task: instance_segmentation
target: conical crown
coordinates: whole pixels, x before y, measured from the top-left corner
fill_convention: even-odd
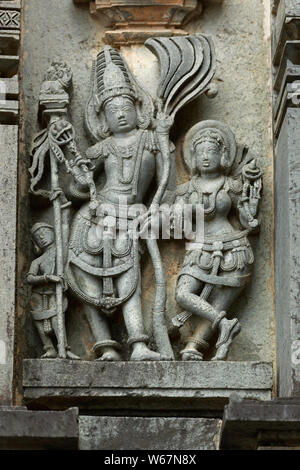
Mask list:
[[[117,51],[109,46],[105,46],[103,50],[98,54],[96,63],[95,76],[97,89],[96,98],[96,106],[98,111],[106,101],[114,97],[124,95],[136,99],[136,94],[131,82],[124,62],[118,51]]]

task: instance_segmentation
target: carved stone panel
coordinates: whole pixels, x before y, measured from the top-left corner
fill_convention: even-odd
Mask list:
[[[103,364],[109,369],[125,361],[153,361],[153,370],[164,367],[176,370],[178,360],[188,370],[188,361],[206,370],[211,379],[196,400],[209,395],[210,407],[223,406],[231,392],[222,393],[222,372],[215,396],[212,372],[225,370],[224,359],[229,358],[229,375],[246,361],[246,368],[256,374],[263,359],[267,359],[268,384],[257,388],[244,387],[241,373],[234,376],[234,389],[245,396],[269,398],[272,385],[270,320],[272,316],[270,261],[270,208],[271,194],[268,156],[269,142],[266,134],[267,112],[262,111],[261,102],[268,103],[263,85],[252,99],[249,89],[258,79],[256,68],[246,73],[249,56],[254,60],[253,50],[248,47],[250,37],[255,37],[255,46],[261,47],[261,26],[250,26],[251,11],[241,20],[232,20],[234,1],[226,10],[227,16],[217,24],[210,23],[207,34],[164,35],[162,31],[171,20],[160,26],[158,37],[151,25],[151,35],[142,46],[131,48],[129,38],[121,49],[99,43],[97,15],[91,16],[87,7],[72,7],[76,25],[69,18],[69,10],[57,1],[55,5],[63,18],[68,20],[68,29],[61,28],[61,41],[54,41],[61,57],[57,60],[37,49],[24,65],[24,70],[31,71],[31,65],[38,57],[41,65],[33,77],[24,73],[34,92],[26,94],[26,124],[27,160],[24,169],[29,170],[30,206],[28,229],[32,239],[31,252],[23,266],[23,275],[28,291],[25,318],[28,335],[28,357],[42,358],[29,363],[28,367],[39,367],[46,375],[48,361],[74,371],[77,364],[66,359],[90,360],[92,369]],[[155,226],[149,215],[161,202],[203,205],[206,230],[201,247],[189,247],[198,240],[175,239],[132,240],[128,237],[116,242],[112,235],[114,230],[130,234],[120,226],[125,219],[132,226],[133,218],[122,215],[116,198],[125,197],[127,206],[145,203],[146,211],[139,220]],[[223,28],[225,18],[236,30],[248,28],[248,32],[228,61],[228,51],[232,46]],[[25,400],[42,402],[47,394],[54,393],[51,380],[41,394],[27,380]],[[65,381],[60,391],[62,399],[68,404],[69,391]],[[210,160],[215,160],[214,175],[205,179]],[[45,5],[40,3],[38,9],[31,12],[36,21],[42,14]],[[110,390],[99,391],[99,382],[92,406]],[[241,68],[245,81],[232,74],[231,67]],[[265,56],[262,52],[262,58],[257,58],[257,68],[264,70]],[[236,107],[236,87],[245,107]],[[70,40],[71,53],[66,57],[63,43]],[[33,44],[29,34],[24,42],[27,51]],[[112,203],[107,213],[102,212],[102,203]],[[261,179],[263,172],[267,182],[263,196]],[[180,389],[176,396],[188,399],[187,395]],[[93,42],[87,54],[85,41]],[[170,221],[175,223],[176,213],[170,213]],[[217,44],[218,68],[213,44]],[[141,20],[137,15],[129,28]],[[85,27],[87,20],[92,28],[88,33]],[[148,74],[150,60],[154,76]],[[216,81],[222,92],[217,96]],[[258,237],[260,221],[263,235]],[[125,398],[121,383],[120,397]],[[93,8],[103,10],[97,2]],[[157,400],[167,398],[164,392]],[[120,377],[125,390],[125,377]],[[211,10],[208,1],[206,15]],[[154,3],[154,13],[160,4]],[[30,139],[34,145],[29,152]]]

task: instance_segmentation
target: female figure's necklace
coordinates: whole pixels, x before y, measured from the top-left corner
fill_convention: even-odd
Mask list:
[[[215,214],[216,206],[216,199],[219,192],[223,186],[225,181],[225,178],[226,177],[222,176],[219,183],[213,191],[202,190],[200,185],[199,184],[199,179],[195,178],[193,182],[193,185],[197,193],[199,203],[203,205],[204,212],[205,216],[210,216]]]

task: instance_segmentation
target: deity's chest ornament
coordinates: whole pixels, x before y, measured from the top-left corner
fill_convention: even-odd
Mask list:
[[[111,137],[108,138],[107,147],[108,151],[115,157],[117,165],[117,169],[118,181],[124,185],[131,185],[133,195],[137,195],[137,188],[140,174],[141,166],[145,145],[146,135],[146,131],[139,130],[135,138],[134,142],[127,145],[120,145],[115,138]]]

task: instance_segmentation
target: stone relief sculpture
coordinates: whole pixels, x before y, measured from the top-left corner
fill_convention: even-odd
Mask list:
[[[150,215],[156,212],[172,183],[170,169],[174,161],[168,135],[176,112],[186,103],[203,93],[214,97],[215,91],[211,84],[215,69],[214,51],[210,39],[200,36],[149,39],[145,45],[157,55],[161,68],[161,76],[156,103],[138,84],[119,52],[107,46],[98,55],[93,67],[91,93],[86,106],[85,120],[87,130],[95,143],[82,157],[76,145],[74,128],[68,120],[69,90],[72,74],[66,64],[54,62],[47,73],[41,91],[39,103],[42,117],[47,126],[35,139],[31,170],[31,192],[45,197],[53,204],[55,243],[56,270],[54,275],[48,268],[43,272],[45,283],[55,283],[56,301],[57,323],[58,357],[71,357],[66,342],[64,323],[65,299],[64,282],[80,302],[95,338],[94,349],[100,360],[111,361],[121,360],[120,346],[111,336],[110,325],[117,307],[121,307],[128,336],[128,342],[132,347],[131,360],[149,360],[174,359],[165,321],[166,283],[157,240],[149,238],[145,241],[155,268],[156,296],[153,312],[153,334],[158,352],[149,349],[143,323],[141,300],[140,242],[138,236],[132,237],[136,219],[135,205],[144,203],[150,188],[155,186],[149,209],[140,215],[139,222],[143,228],[151,223]],[[63,215],[65,204],[61,202],[67,193],[69,200],[84,201],[71,222],[67,254],[64,256]],[[49,156],[51,173],[47,174],[45,162]],[[45,178],[50,189],[39,189]],[[43,310],[35,320],[44,319],[47,310]],[[27,280],[32,283],[36,274],[31,272]],[[70,181],[64,176],[63,167],[70,175]]]
[[[59,340],[59,333],[57,313],[57,308],[56,285],[60,284],[64,292],[67,288],[64,278],[57,275],[56,262],[56,249],[54,227],[44,222],[38,222],[31,228],[31,234],[35,249],[40,255],[39,257],[32,262],[27,278],[28,283],[32,285],[31,300],[31,314],[37,328],[44,350],[43,358],[57,358],[57,351],[52,339],[53,334]],[[62,194],[56,196],[64,199],[61,206],[62,214],[62,226],[64,255],[66,258],[68,246],[68,237],[70,213],[70,202],[66,202]],[[66,349],[66,356],[71,359],[79,359],[76,355],[71,352],[67,342],[65,328],[63,327]],[[68,303],[66,296],[64,294],[62,300],[64,313],[66,311]]]
[[[181,352],[182,360],[203,360],[203,354],[208,348],[214,333],[218,332],[215,355],[212,360],[225,360],[234,337],[240,332],[241,327],[237,318],[227,319],[228,309],[239,296],[250,279],[251,269],[254,259],[253,254],[247,235],[259,226],[257,215],[262,185],[262,174],[255,159],[252,158],[245,147],[237,146],[234,135],[227,125],[217,121],[204,121],[193,126],[185,137],[184,148],[184,160],[192,176],[188,182],[177,187],[175,204],[203,204],[204,212],[204,222],[202,240],[195,240],[189,243],[182,268],[179,273],[175,299],[185,311],[172,319],[176,326],[182,326],[192,314],[201,319],[185,347]],[[238,216],[239,226],[230,217],[235,209]]]

